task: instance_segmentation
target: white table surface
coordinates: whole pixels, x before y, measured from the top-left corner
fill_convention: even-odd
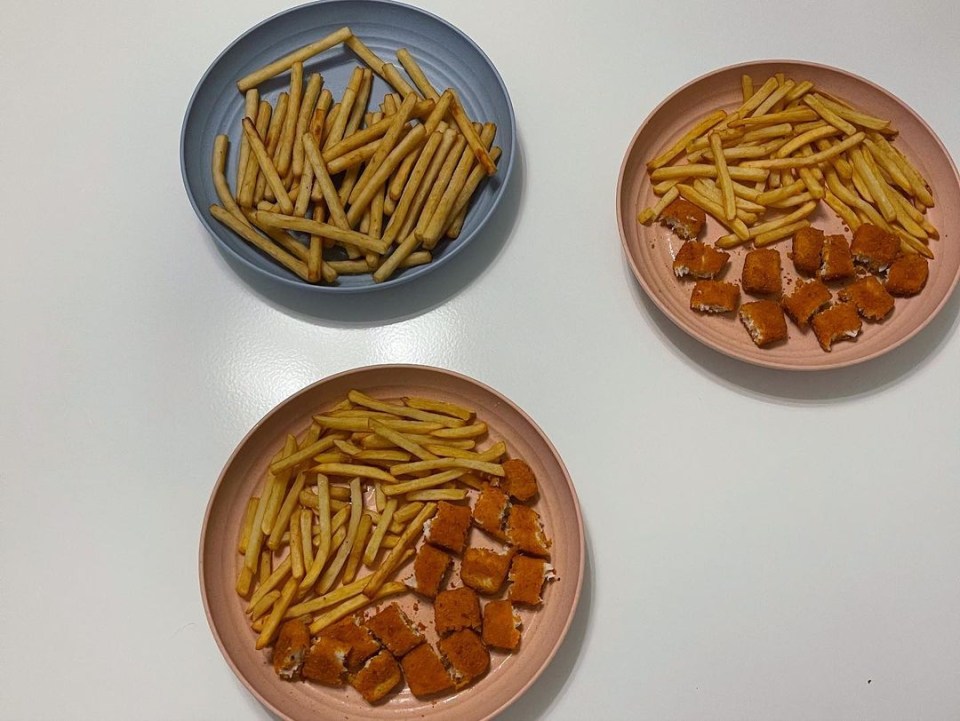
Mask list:
[[[759,369],[721,356],[680,333],[646,300],[624,261],[617,231],[614,194],[621,158],[638,125],[664,96],[695,76],[732,62],[771,57],[803,58],[845,68],[885,86],[919,112],[960,159],[960,13],[952,2],[706,2],[540,2],[421,0],[422,5],[462,28],[490,55],[509,87],[518,118],[520,160],[512,188],[484,238],[444,270],[389,297],[375,294],[306,311],[252,291],[221,257],[195,217],[181,184],[177,143],[187,100],[207,65],[236,35],[285,6],[280,0],[139,3],[108,0],[97,3],[6,3],[0,30],[0,80],[7,93],[0,153],[0,205],[4,249],[0,269],[0,719],[270,719],[222,660],[205,620],[197,576],[198,537],[208,495],[224,461],[250,426],[290,393],[331,373],[382,361],[423,363],[459,370],[499,389],[532,415],[557,446],[577,484],[587,531],[588,562],[581,604],[567,640],[544,676],[502,719],[955,719],[960,717],[960,378],[959,296],[910,344],[868,364],[831,373],[795,374]]]

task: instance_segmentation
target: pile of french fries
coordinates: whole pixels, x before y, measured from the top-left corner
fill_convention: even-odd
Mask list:
[[[680,196],[701,208],[731,231],[717,240],[716,247],[729,248],[751,242],[758,248],[790,237],[806,225],[822,199],[852,231],[867,222],[898,235],[903,252],[933,256],[928,242],[940,236],[925,214],[935,203],[928,183],[891,141],[898,134],[889,121],[868,115],[806,80],[797,82],[777,72],[756,89],[749,74],[741,77],[742,104],[730,114],[721,109],[709,113],[666,150],[646,164],[658,201],[638,214],[639,223],[651,224],[669,204]]]
[[[406,584],[392,579],[411,557],[426,522],[436,513],[436,502],[465,500],[471,489],[482,489],[485,477],[502,477],[506,444],[500,440],[481,452],[475,446],[487,436],[488,428],[471,409],[427,398],[404,398],[400,403],[382,401],[353,389],[344,401],[314,419],[299,437],[290,434],[268,468],[258,494],[249,499],[239,536],[238,551],[242,558],[235,591],[248,602],[245,609],[257,636],[257,650],[273,644],[282,621],[308,615],[313,636],[341,619],[383,598],[407,591]]]
[[[214,185],[221,204],[209,207],[212,216],[307,283],[335,283],[340,274],[372,274],[375,282],[387,281],[398,269],[429,263],[438,241],[459,236],[473,195],[485,176],[494,174],[501,149],[492,146],[497,126],[471,122],[454,88],[438,93],[407,49],[397,51],[397,59],[413,82],[412,86],[392,63],[384,62],[345,26],[323,39],[295,51],[237,81],[246,99],[234,192],[225,178],[229,138],[221,133],[215,140],[212,165]],[[304,77],[304,62],[342,43],[365,63],[355,68],[340,99],[336,101],[319,73]],[[273,105],[259,96],[258,85],[284,72],[290,72],[290,86]],[[368,110],[374,73],[396,90],[386,95],[377,110]],[[324,254],[335,246],[342,251]]]

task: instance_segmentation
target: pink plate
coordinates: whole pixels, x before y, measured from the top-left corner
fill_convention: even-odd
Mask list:
[[[274,408],[247,434],[227,462],[214,489],[207,508],[200,543],[200,582],[207,619],[220,649],[237,676],[264,705],[284,719],[300,721],[331,719],[488,719],[500,712],[530,687],[552,659],[571,624],[580,595],[584,566],[584,541],[582,520],[575,489],[558,453],[536,424],[508,399],[483,384],[454,372],[423,366],[385,365],[356,369],[327,378],[300,391]],[[514,655],[491,651],[491,668],[485,676],[458,693],[425,702],[414,697],[406,687],[377,706],[371,706],[350,686],[340,689],[302,682],[282,682],[273,671],[268,651],[254,650],[255,637],[243,612],[245,603],[235,594],[234,587],[241,559],[236,550],[237,537],[248,498],[259,488],[266,466],[288,433],[297,433],[309,425],[311,417],[343,399],[352,388],[384,400],[410,395],[427,396],[473,408],[490,428],[488,443],[505,440],[510,457],[521,457],[531,465],[539,481],[540,493],[535,505],[553,542],[551,561],[559,578],[544,589],[544,605],[536,611],[522,610],[523,636],[521,646]],[[414,620],[426,624],[428,640],[434,641],[431,603],[412,594],[394,597]],[[476,528],[470,538],[471,545],[494,545]],[[456,566],[450,580],[460,579]],[[409,575],[405,568],[397,576],[402,579]]]
[[[759,365],[790,370],[819,370],[855,364],[881,355],[907,341],[929,323],[945,303],[960,278],[960,179],[948,152],[929,126],[903,102],[873,83],[841,70],[806,62],[770,60],[730,66],[702,76],[676,91],[656,108],[637,131],[623,159],[617,191],[617,211],[622,244],[633,272],[650,298],[681,329],[712,348],[736,358]],[[936,258],[930,264],[930,277],[924,292],[911,299],[897,299],[894,313],[881,324],[865,323],[860,337],[854,342],[839,342],[829,354],[822,351],[811,331],[804,332],[788,321],[789,341],[765,350],[756,347],[734,313],[714,316],[700,315],[688,308],[692,282],[676,280],[670,263],[682,242],[660,225],[642,226],[635,220],[640,210],[656,202],[644,164],[672,143],[698,119],[714,108],[735,109],[740,103],[740,76],[747,72],[757,84],[779,71],[798,81],[808,79],[827,92],[842,97],[867,113],[889,119],[900,132],[894,143],[931,183],[937,205],[928,211],[928,219],[939,229],[941,240],[930,243]],[[812,217],[812,224],[828,233],[851,234],[823,202]],[[795,278],[792,264],[786,256],[789,240],[773,245],[781,250],[785,293],[789,293]],[[735,282],[739,280],[743,256],[749,248],[734,249],[724,279]],[[711,242],[726,231],[710,217],[701,239]]]

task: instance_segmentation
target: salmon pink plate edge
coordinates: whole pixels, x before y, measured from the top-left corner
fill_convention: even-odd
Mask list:
[[[647,117],[632,139],[622,162],[617,189],[617,214],[622,246],[632,271],[646,294],[674,324],[701,343],[734,358],[768,368],[809,371],[839,368],[871,360],[904,344],[927,326],[947,302],[960,277],[960,177],[947,149],[923,119],[900,99],[870,81],[834,67],[796,60],[764,60],[728,66],[694,79],[670,95]],[[929,243],[936,258],[929,263],[930,277],[924,290],[913,298],[897,298],[894,313],[881,323],[864,323],[860,338],[835,344],[831,352],[822,351],[811,330],[801,331],[788,319],[789,340],[763,350],[755,346],[735,313],[702,315],[688,308],[692,281],[680,281],[673,275],[672,261],[682,242],[661,224],[642,225],[637,222],[638,212],[656,201],[644,163],[666,148],[699,119],[718,106],[730,112],[740,104],[740,75],[750,74],[757,86],[776,71],[796,80],[811,80],[822,90],[840,97],[867,113],[889,119],[899,133],[893,144],[918,168],[932,186],[936,205],[928,210],[928,218],[940,232],[940,240]],[[849,241],[852,234],[822,202],[810,222],[828,233],[843,233]],[[790,240],[772,245],[781,251],[785,295],[797,278],[788,255]],[[723,280],[738,282],[747,247],[734,248]],[[710,216],[700,240],[710,244],[727,231]],[[741,302],[756,299],[742,293]]]
[[[535,422],[505,396],[469,377],[438,368],[412,365],[381,365],[355,369],[327,377],[284,400],[261,419],[241,441],[222,470],[207,507],[200,539],[199,568],[201,592],[208,623],[224,658],[247,689],[272,712],[289,721],[313,719],[395,719],[415,717],[441,721],[445,719],[490,719],[505,709],[532,685],[556,654],[572,622],[581,592],[585,559],[583,523],[574,485],[556,449]],[[243,611],[246,603],[233,589],[242,558],[237,553],[238,534],[248,499],[259,489],[266,468],[288,433],[299,433],[309,425],[313,415],[334,406],[354,388],[382,400],[414,395],[425,396],[473,408],[490,429],[488,443],[505,440],[509,457],[521,457],[532,466],[541,490],[534,504],[553,543],[550,561],[558,578],[544,587],[542,607],[520,610],[523,626],[521,647],[513,654],[491,650],[491,669],[473,684],[451,695],[423,700],[413,697],[406,686],[377,705],[368,705],[352,687],[332,688],[301,681],[285,682],[273,672],[269,650],[255,651],[256,635]],[[429,624],[428,641],[433,627],[429,601],[409,593],[370,607],[380,607],[397,599],[417,622]],[[490,538],[474,527],[469,544],[490,546]],[[396,578],[403,579],[410,573],[402,569]]]

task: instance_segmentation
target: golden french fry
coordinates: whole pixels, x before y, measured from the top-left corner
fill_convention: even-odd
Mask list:
[[[262,597],[252,609],[250,612],[251,620],[255,620],[261,617],[269,611],[276,601],[280,598],[281,594],[280,590],[273,590]]]
[[[821,96],[815,93],[806,95],[802,98],[802,102],[806,104],[828,123],[848,136],[854,135],[857,131],[856,127],[842,118],[821,101]]]
[[[292,562],[288,554],[273,571],[268,579],[260,584],[251,596],[246,608],[248,614],[260,600],[267,594],[279,586],[290,574]]]
[[[373,567],[382,541],[393,519],[398,503],[397,498],[389,498],[385,500],[383,509],[377,522],[377,524],[366,546],[363,557],[363,561],[366,566],[371,568]]]
[[[238,553],[245,554],[253,526],[254,521],[259,503],[259,498],[254,496],[249,499],[245,512],[238,542]]]
[[[409,481],[401,482],[384,487],[383,492],[389,497],[404,495],[412,491],[422,490],[435,487],[457,479],[467,471],[459,469],[445,471],[421,478]]]
[[[338,549],[336,554],[320,578],[318,585],[318,592],[323,594],[329,591],[339,575],[356,539],[358,529],[363,510],[363,502],[361,486],[359,477],[354,477],[350,482],[350,491],[351,495],[349,523],[344,540]]]
[[[436,503],[427,502],[410,523],[401,535],[397,544],[384,559],[379,567],[371,576],[368,582],[364,587],[363,594],[368,598],[374,598],[389,575],[396,571],[396,565],[403,554],[415,541],[421,533],[424,525],[436,512]]]
[[[677,185],[677,188],[683,198],[696,205],[717,219],[731,230],[743,241],[749,240],[749,232],[743,221],[736,217],[733,221],[726,221],[724,210],[720,205],[704,196],[691,186],[682,183]]]
[[[755,118],[765,115],[779,103],[793,88],[795,84],[793,80],[788,80],[782,83],[778,83],[778,87],[761,103],[757,107],[750,115]]]
[[[812,129],[795,136],[776,151],[775,157],[782,158],[791,155],[804,146],[821,139],[832,137],[840,133],[841,130],[831,125],[825,125]]]
[[[884,182],[874,171],[865,158],[860,148],[852,148],[849,155],[855,171],[866,186],[870,197],[866,199],[878,208],[885,221],[892,222],[896,217],[896,210],[883,189]]]
[[[652,171],[665,166],[683,152],[687,144],[704,134],[726,118],[727,114],[720,109],[709,114],[697,123],[670,147],[658,156],[647,163],[648,170]]]
[[[381,585],[376,592],[369,595],[363,594],[358,594],[322,615],[315,618],[309,626],[311,634],[318,634],[324,629],[342,619],[372,603],[407,590],[407,586],[399,582],[392,582]]]
[[[750,99],[754,92],[753,82],[751,76],[747,74],[741,74],[741,87],[742,101],[745,102]]]
[[[737,216],[734,192],[732,186],[732,179],[729,173],[720,138],[716,133],[711,133],[709,137],[710,146],[713,153],[719,187],[721,192],[723,213],[726,220],[731,221],[735,220]]]
[[[750,168],[767,169],[783,169],[807,167],[814,166],[841,154],[855,147],[865,139],[865,133],[861,131],[854,134],[837,143],[831,145],[828,150],[823,150],[808,156],[746,161],[743,166]]]
[[[427,489],[425,490],[413,491],[407,494],[408,500],[425,501],[457,501],[466,499],[468,495],[467,489]]]
[[[278,631],[280,624],[287,609],[290,605],[297,589],[297,581],[294,577],[287,580],[265,623],[256,643],[256,649],[261,650],[272,643]]]
[[[303,594],[310,589],[319,577],[331,552],[333,531],[330,513],[330,489],[328,477],[318,474],[317,481],[317,525],[319,541],[319,545],[314,554],[313,563],[305,574],[299,588],[299,593]]]
[[[802,220],[795,223],[758,235],[754,239],[754,245],[757,247],[763,247],[779,240],[793,236],[799,229],[810,226],[810,222],[806,220]]]
[[[342,582],[346,584],[353,582],[356,576],[372,525],[373,519],[369,514],[363,513],[342,575]]]

